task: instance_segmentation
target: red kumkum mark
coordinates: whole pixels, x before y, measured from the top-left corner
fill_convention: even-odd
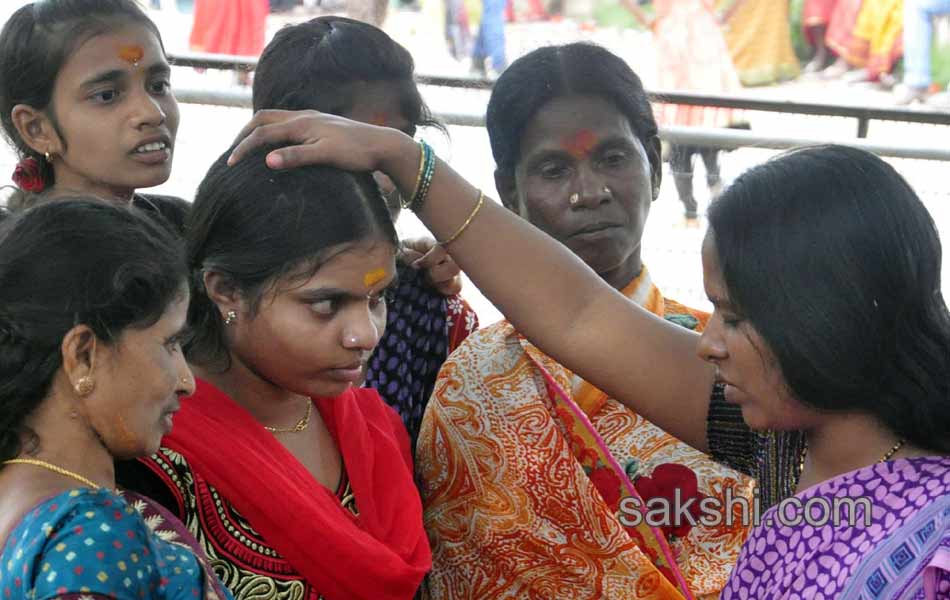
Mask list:
[[[119,49],[119,58],[124,61],[134,66],[136,66],[141,61],[144,56],[144,50],[139,46],[125,46]]]
[[[597,138],[595,134],[589,130],[584,129],[579,131],[571,137],[565,138],[562,142],[562,147],[570,154],[577,159],[581,160],[588,157],[597,144]]]

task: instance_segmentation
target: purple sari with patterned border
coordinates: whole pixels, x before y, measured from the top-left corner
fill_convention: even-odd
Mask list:
[[[841,475],[807,489],[766,511],[744,545],[737,564],[722,595],[723,599],[791,598],[861,600],[950,599],[950,457],[921,457],[880,463]]]

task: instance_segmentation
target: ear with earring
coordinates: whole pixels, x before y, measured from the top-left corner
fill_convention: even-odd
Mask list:
[[[93,340],[92,350],[91,348],[90,355],[89,374],[81,377],[77,380],[74,386],[75,391],[79,397],[83,398],[89,396],[95,390],[96,382],[93,375],[95,359],[96,344]]]

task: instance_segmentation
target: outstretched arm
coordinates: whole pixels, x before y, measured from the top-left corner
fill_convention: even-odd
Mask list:
[[[450,253],[486,296],[494,302],[518,330],[549,355],[652,422],[694,447],[706,450],[706,418],[714,371],[696,356],[697,335],[661,319],[636,306],[606,283],[564,246],[491,200],[485,202],[463,233],[447,246]],[[414,193],[420,161],[420,146],[399,131],[367,125],[313,112],[260,111],[241,134],[248,134],[234,152],[232,163],[256,145],[281,142],[298,144],[272,152],[267,159],[271,168],[290,168],[307,164],[330,164],[349,171],[385,171],[408,198]],[[480,192],[444,163],[439,161],[426,202],[418,215],[439,241],[449,239],[472,214]]]

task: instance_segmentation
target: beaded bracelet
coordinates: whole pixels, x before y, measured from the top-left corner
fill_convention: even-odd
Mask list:
[[[415,192],[409,200],[402,203],[402,208],[407,208],[417,213],[421,211],[423,207],[434,176],[436,162],[435,158],[435,154],[431,147],[424,141],[420,141],[420,166],[416,184]]]
[[[453,235],[444,241],[438,242],[439,245],[445,247],[457,239],[469,226],[481,209],[485,200],[485,194],[480,190],[478,200],[474,208],[466,219]]]

